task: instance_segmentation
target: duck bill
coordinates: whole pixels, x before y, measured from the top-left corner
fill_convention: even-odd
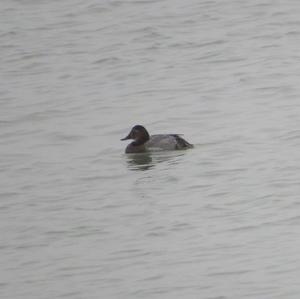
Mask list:
[[[129,135],[119,140],[121,140],[122,141],[130,139],[132,139],[131,136],[131,134],[129,134]]]

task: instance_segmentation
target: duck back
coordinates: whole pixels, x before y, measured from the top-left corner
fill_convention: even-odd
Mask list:
[[[180,136],[177,134],[158,134],[154,135],[151,135],[149,141],[146,142],[145,145],[147,149],[154,148],[166,150],[174,150],[185,149],[193,147],[193,146]]]

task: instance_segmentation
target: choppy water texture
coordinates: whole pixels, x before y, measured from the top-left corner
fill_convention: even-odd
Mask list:
[[[190,0],[135,1],[91,0],[30,1],[5,0],[0,3],[1,76],[0,97],[0,297],[5,299],[84,298],[161,298],[254,299],[299,298],[300,288],[300,150],[300,5],[298,0],[210,1]],[[123,153],[127,143],[120,141],[134,124],[144,124],[151,133],[184,133],[187,140],[195,144],[193,150],[128,156]]]

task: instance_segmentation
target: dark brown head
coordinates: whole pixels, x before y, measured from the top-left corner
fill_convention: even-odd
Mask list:
[[[120,140],[124,140],[133,139],[132,145],[135,146],[141,145],[148,141],[150,137],[148,132],[147,131],[143,126],[139,125],[135,125],[131,130],[130,133],[124,138]]]

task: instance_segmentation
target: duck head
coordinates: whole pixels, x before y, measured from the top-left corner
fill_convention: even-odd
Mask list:
[[[132,145],[136,146],[141,145],[148,141],[150,138],[149,134],[145,128],[143,126],[139,125],[135,125],[131,130],[129,134],[126,137],[121,139],[122,141],[124,140],[133,139]]]

